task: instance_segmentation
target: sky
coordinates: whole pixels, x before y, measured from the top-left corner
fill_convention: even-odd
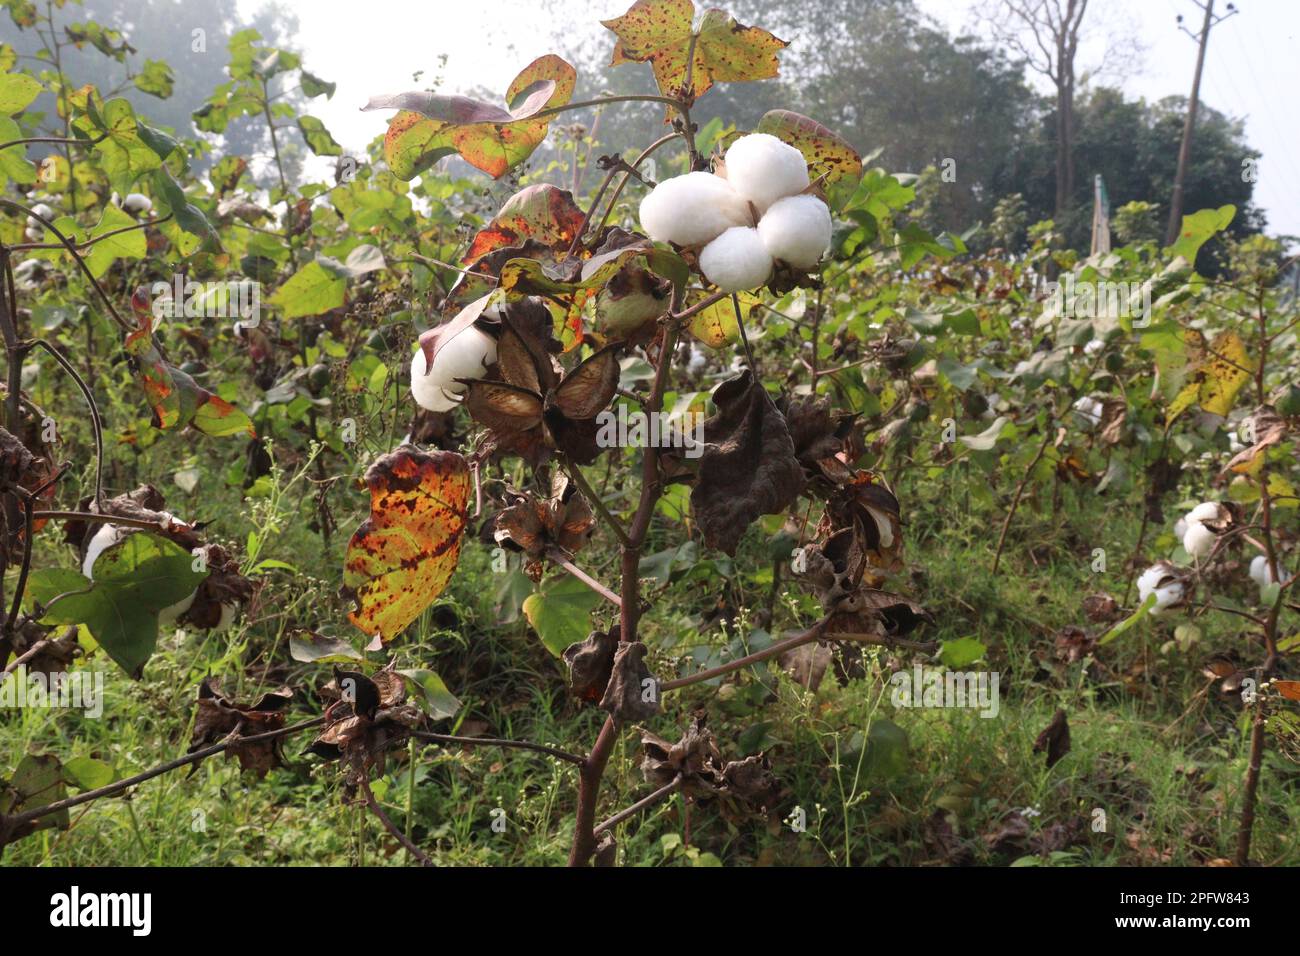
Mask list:
[[[553,28],[535,0],[424,0],[364,0],[284,0],[301,21],[292,45],[305,53],[304,66],[339,86],[330,103],[314,103],[312,109],[346,148],[356,150],[385,129],[388,112],[362,113],[359,109],[371,95],[419,88],[411,74],[423,69],[426,78],[441,73],[447,93],[482,85],[502,92],[520,67],[548,50]],[[1300,86],[1300,0],[1234,0],[1239,13],[1222,21],[1211,33],[1202,82],[1202,101],[1233,117],[1245,119],[1248,143],[1262,152],[1254,198],[1267,214],[1269,232],[1300,235],[1300,113],[1294,101]],[[1198,32],[1204,14],[1193,0],[1094,0],[1096,32],[1123,31],[1145,49],[1118,84],[1130,95],[1153,99],[1190,93],[1197,51],[1196,43],[1178,28],[1175,17],[1182,13],[1186,28]],[[973,0],[916,0],[921,9],[953,32],[983,33],[972,15]],[[630,0],[594,2],[597,19],[618,16]],[[1079,58],[1082,68],[1101,66],[1101,42],[1085,45]],[[593,3],[574,0],[574,16],[591,17]],[[240,0],[241,9],[256,10],[261,0]],[[1116,76],[1103,71],[1104,82],[1115,84]],[[1216,0],[1216,13],[1226,12],[1224,0]]]

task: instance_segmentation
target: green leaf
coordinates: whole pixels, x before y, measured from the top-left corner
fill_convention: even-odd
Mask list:
[[[338,156],[342,154],[342,147],[334,139],[321,120],[317,118],[303,113],[298,118],[297,122],[304,139],[309,147],[315,155],[332,156]]]
[[[1142,619],[1157,604],[1157,596],[1153,591],[1133,614],[1116,624],[1104,635],[1098,641],[1099,645],[1107,644],[1119,637]]]
[[[60,760],[52,754],[29,754],[24,756],[7,781],[0,781],[0,815],[13,815],[60,801],[67,796]],[[12,839],[26,835],[34,831],[55,827],[63,830],[69,826],[69,812],[65,809],[31,821],[24,829],[7,835]]]
[[[98,643],[132,678],[139,678],[157,643],[159,612],[187,598],[208,575],[194,570],[191,553],[169,540],[146,532],[136,532],[101,554],[95,563],[96,579],[92,582],[75,573],[80,588],[69,591],[72,582],[64,571],[48,576],[33,575],[29,586],[35,599],[47,608],[41,622],[53,625],[85,625]]]
[[[959,639],[942,642],[939,657],[943,664],[954,670],[962,670],[984,657],[987,649],[985,645],[973,636]]]
[[[338,663],[361,660],[364,656],[347,641],[341,638],[303,631],[290,636],[290,655],[294,660],[306,663]]]
[[[0,114],[7,117],[23,110],[42,92],[42,85],[38,80],[24,73],[6,73],[0,76]]]
[[[590,631],[590,614],[601,598],[575,577],[567,576],[555,579],[547,586],[531,595],[524,601],[523,611],[530,624],[551,653],[559,657],[570,644],[584,640]]]
[[[1185,258],[1188,263],[1194,264],[1197,254],[1204,243],[1213,236],[1227,227],[1235,216],[1236,209],[1234,205],[1229,204],[1215,209],[1204,209],[1183,218],[1178,238],[1167,250],[1172,256]]]
[[[143,259],[147,252],[147,242],[144,229],[135,228],[130,231],[120,233],[95,243],[84,257],[92,275],[97,278],[101,277],[118,258]],[[90,238],[94,239],[119,229],[138,225],[133,218],[118,207],[110,203],[105,205],[100,221],[90,233]]]
[[[332,97],[336,90],[336,83],[327,82],[304,69],[300,74],[302,92],[310,99],[323,94],[328,99]]]
[[[0,151],[0,188],[10,180],[25,185],[35,184],[37,177],[37,167],[25,157],[22,147],[15,146]],[[15,121],[7,117],[0,116],[0,141],[7,142],[23,138],[19,127]]]
[[[100,160],[100,164],[113,189],[121,193],[129,193],[139,177],[160,167],[162,158],[141,138],[133,108],[127,100],[119,97],[109,101],[99,110],[91,97],[85,104],[85,116],[76,124],[82,133],[93,138],[106,134],[106,138],[97,143],[94,149]]]
[[[66,782],[84,791],[98,789],[114,781],[115,773],[113,767],[108,763],[88,757],[76,757],[63,764],[63,775]]]
[[[318,315],[339,307],[345,302],[346,276],[317,260],[306,265],[287,281],[270,299],[270,304],[281,307],[285,319]]]
[[[136,77],[134,82],[137,88],[143,92],[162,99],[168,98],[172,95],[174,87],[174,75],[172,69],[165,61],[157,60],[146,60],[141,71]]]
[[[398,673],[406,680],[409,689],[418,693],[417,699],[428,714],[435,719],[448,719],[454,717],[461,710],[462,704],[448,689],[439,675],[431,670],[422,669],[398,670]]]
[[[165,214],[169,212],[175,217],[176,224],[187,233],[200,239],[207,248],[213,251],[220,251],[220,242],[216,231],[204,213],[186,199],[185,195],[168,170],[164,167],[157,170],[153,177],[154,196],[161,199],[160,213]]]

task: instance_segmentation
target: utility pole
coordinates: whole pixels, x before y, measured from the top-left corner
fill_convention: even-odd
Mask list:
[[[1184,184],[1199,102],[1199,92],[1209,35],[1212,27],[1238,12],[1233,3],[1227,3],[1228,14],[1216,18],[1213,14],[1214,0],[1208,0],[1203,4],[1196,0],[1198,6],[1204,10],[1204,19],[1199,37],[1182,25],[1183,16],[1178,15],[1177,19],[1180,29],[1198,42],[1199,48],[1193,83],[1179,151],[1176,175],[1171,200],[1166,239],[1166,246],[1175,243],[1181,228]]]

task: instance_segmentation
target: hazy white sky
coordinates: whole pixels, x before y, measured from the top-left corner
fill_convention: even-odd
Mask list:
[[[413,89],[412,72],[437,73],[439,54],[447,54],[444,89],[452,91],[480,84],[503,91],[518,69],[547,50],[552,27],[532,0],[423,0],[286,0],[300,18],[301,29],[293,44],[305,54],[305,66],[339,86],[331,102],[318,101],[311,107],[344,146],[355,150],[384,130],[388,114],[358,111],[371,94]],[[1217,26],[1211,34],[1202,87],[1203,102],[1245,121],[1249,143],[1263,153],[1255,195],[1268,217],[1270,231],[1300,235],[1300,115],[1294,99],[1300,88],[1300,0],[1235,0],[1239,13]],[[1182,12],[1187,27],[1198,30],[1203,12],[1190,0],[1096,0],[1099,30],[1108,28],[1101,16],[1107,9],[1120,12],[1146,52],[1122,85],[1129,94],[1153,99],[1190,92],[1197,45],[1176,27],[1175,16]],[[973,0],[917,0],[921,8],[953,31],[975,26],[970,13]],[[609,0],[595,4],[598,19],[617,16],[632,0]],[[574,17],[590,18],[592,3],[574,0]],[[1085,50],[1081,63],[1096,65],[1097,50]],[[241,6],[255,10],[260,0],[241,0]],[[696,4],[726,6],[725,0]],[[1216,7],[1222,13],[1226,0],[1217,0]]]

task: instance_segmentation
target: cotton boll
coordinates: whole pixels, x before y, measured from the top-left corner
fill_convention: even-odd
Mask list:
[[[727,179],[738,194],[763,213],[778,200],[802,192],[810,183],[806,161],[800,151],[769,134],[757,133],[738,138],[728,149],[724,160]]]
[[[1249,571],[1250,578],[1261,588],[1275,583],[1268,562],[1267,556],[1262,554],[1256,556],[1252,561]],[[1288,572],[1279,565],[1279,574],[1283,580],[1288,577]]]
[[[1100,423],[1103,413],[1103,406],[1097,399],[1085,395],[1072,404],[1075,411],[1088,421],[1090,425],[1095,426]]]
[[[102,524],[89,542],[82,567],[83,577],[93,580],[93,568],[96,561],[103,552],[119,543],[132,533],[134,529],[124,528],[110,524]]]
[[[1176,581],[1162,587],[1155,589],[1156,603],[1150,610],[1149,614],[1156,615],[1161,613],[1170,606],[1176,604],[1182,600],[1185,592],[1184,584]]]
[[[1188,526],[1188,521],[1184,518],[1180,517],[1174,525],[1174,536],[1181,541],[1185,534]]]
[[[483,377],[488,366],[496,362],[497,353],[495,340],[475,327],[471,326],[440,345],[431,370],[428,367],[423,349],[418,349],[413,355],[411,365],[411,392],[418,404],[431,411],[446,412],[456,407],[466,388],[455,379],[478,379]]]
[[[31,208],[32,213],[42,217],[47,220],[53,220],[56,215],[55,211],[47,204],[43,203],[36,203]],[[43,230],[44,226],[35,216],[28,216],[26,222],[28,229],[38,231]]]
[[[1172,566],[1164,561],[1150,567],[1137,578],[1139,604],[1145,604],[1151,596],[1155,595],[1155,604],[1148,610],[1151,615],[1158,615],[1168,607],[1182,600],[1185,593],[1185,585],[1171,574]]]
[[[1186,530],[1182,540],[1184,549],[1192,556],[1198,559],[1208,556],[1212,551],[1218,536],[1211,530],[1198,521],[1188,521]]]
[[[1186,518],[1189,523],[1212,521],[1217,520],[1219,516],[1220,504],[1216,501],[1207,501],[1199,504],[1187,514]]]
[[[759,234],[770,256],[800,269],[810,270],[815,266],[830,245],[832,226],[828,206],[817,197],[810,195],[795,195],[775,201],[766,211],[758,225]]]
[[[132,193],[127,195],[121,204],[122,210],[137,217],[148,214],[152,209],[152,202],[146,195],[139,193]]]
[[[1093,339],[1084,344],[1084,354],[1090,356],[1094,355],[1099,352],[1104,348],[1105,344],[1101,339]]]
[[[221,606],[221,611],[219,620],[215,626],[209,630],[218,634],[225,631],[231,627],[237,616],[240,606],[236,603],[227,603],[223,602]]]
[[[189,610],[195,599],[197,590],[180,601],[159,611],[158,616],[159,627],[168,627],[175,624],[178,619]]]
[[[734,292],[753,289],[764,284],[771,273],[773,262],[755,228],[739,226],[730,228],[704,247],[699,258],[699,265],[706,278],[724,292]]]
[[[731,227],[752,224],[752,218],[747,205],[727,181],[711,173],[697,171],[662,181],[640,203],[639,216],[642,229],[651,239],[686,246],[709,243]]]

